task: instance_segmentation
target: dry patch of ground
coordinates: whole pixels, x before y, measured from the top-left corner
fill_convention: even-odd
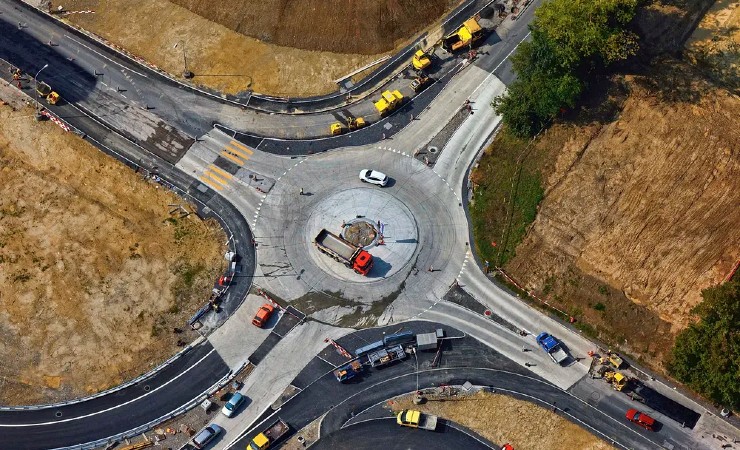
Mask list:
[[[181,198],[142,178],[71,133],[65,133],[51,122],[34,122],[32,108],[0,106],[0,328],[0,402],[6,404],[26,404],[67,399],[103,390],[147,371],[179,350],[178,341],[189,342],[195,338],[195,332],[173,333],[174,327],[185,328],[187,319],[204,302],[221,267],[225,236],[216,223],[204,222],[192,214],[184,218],[169,215],[169,204],[182,204]]]
[[[195,74],[193,83],[229,93],[238,93],[250,89],[255,92],[280,96],[308,96],[328,93],[338,90],[334,81],[375,60],[405,43],[412,35],[441,17],[450,6],[458,4],[460,0],[358,2],[353,6],[334,0],[312,0],[308,2],[288,2],[272,0],[231,2],[219,1],[204,2],[156,0],[67,0],[52,2],[52,10],[60,5],[69,11],[94,9],[95,14],[71,14],[65,19],[77,26],[101,36],[134,54],[179,77],[184,69],[183,47],[187,61],[187,68]]]
[[[570,136],[555,160],[555,167],[544,182],[545,194],[535,221],[507,268],[530,288],[552,300],[553,304],[594,325],[607,339],[638,355],[662,358],[669,349],[674,334],[693,320],[689,310],[701,301],[700,290],[721,281],[738,259],[740,208],[740,98],[705,81],[697,70],[686,64],[666,60],[648,76],[627,77],[625,81],[629,95],[617,120],[605,125],[570,127]]]
[[[706,67],[709,73],[732,89],[740,90],[740,2],[729,0],[722,0],[716,2],[703,18],[686,45],[687,51],[686,53],[690,60],[701,67]]]
[[[431,401],[421,405],[413,405],[412,396],[407,396],[390,401],[385,407],[395,412],[405,409],[416,409],[457,423],[473,431],[494,444],[502,445],[508,442],[517,450],[559,450],[565,448],[584,450],[598,450],[613,449],[613,447],[581,428],[549,410],[531,403],[503,395],[489,393],[481,391],[474,395],[457,400]]]

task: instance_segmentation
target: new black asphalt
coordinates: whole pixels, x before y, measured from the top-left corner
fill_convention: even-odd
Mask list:
[[[384,335],[410,330],[416,333],[433,331],[438,328],[444,329],[447,335],[439,355],[434,352],[419,352],[416,356],[410,355],[404,360],[381,369],[366,368],[361,376],[345,384],[338,383],[331,373],[335,366],[347,361],[330,346],[324,349],[296,378],[292,384],[302,391],[282,406],[279,411],[267,411],[263,417],[278,416],[287,422],[293,431],[300,429],[325,413],[321,426],[321,437],[326,438],[348,425],[369,419],[388,417],[388,411],[380,407],[390,398],[425,388],[443,385],[461,385],[467,381],[475,385],[487,386],[494,391],[552,408],[567,419],[600,431],[606,439],[613,439],[626,447],[637,448],[654,448],[654,442],[648,440],[650,433],[639,429],[633,431],[625,421],[619,419],[629,407],[628,398],[615,397],[592,405],[556,387],[478,341],[444,325],[427,322],[411,322],[400,325],[361,331],[337,340],[349,352],[362,345],[381,339]],[[261,429],[259,423],[230,448],[243,449]],[[587,397],[591,394],[585,386],[583,394]],[[385,441],[381,439],[375,442],[379,447]],[[386,424],[392,428],[398,426],[392,423]]]

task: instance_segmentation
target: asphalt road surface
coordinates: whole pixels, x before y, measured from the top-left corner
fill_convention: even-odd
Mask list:
[[[501,447],[491,445],[459,429],[452,423],[439,423],[436,431],[432,432],[426,430],[412,429],[398,426],[393,418],[371,420],[353,425],[321,438],[311,447],[320,450],[343,449],[368,450],[384,449],[423,450],[446,450],[452,448],[475,450],[497,450]]]

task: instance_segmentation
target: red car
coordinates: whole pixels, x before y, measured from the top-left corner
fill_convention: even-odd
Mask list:
[[[273,313],[275,309],[274,305],[269,303],[265,303],[265,304],[261,306],[252,321],[253,325],[262,328],[266,323],[269,319]]]
[[[638,411],[635,409],[631,409],[626,412],[626,419],[648,430],[653,431],[655,423],[655,420],[646,414]]]

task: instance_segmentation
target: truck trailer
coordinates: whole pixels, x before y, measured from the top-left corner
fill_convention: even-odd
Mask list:
[[[368,359],[372,367],[380,367],[389,364],[394,361],[405,359],[406,353],[401,344],[395,346],[378,350],[369,354],[368,355]]]
[[[247,450],[265,450],[275,443],[289,431],[289,426],[282,419],[278,418],[273,424],[253,438],[249,445]]]
[[[357,274],[366,275],[371,270],[373,263],[373,259],[372,255],[361,247],[359,247],[323,228],[316,237],[314,242],[319,251],[328,255],[341,263],[354,270]]]

